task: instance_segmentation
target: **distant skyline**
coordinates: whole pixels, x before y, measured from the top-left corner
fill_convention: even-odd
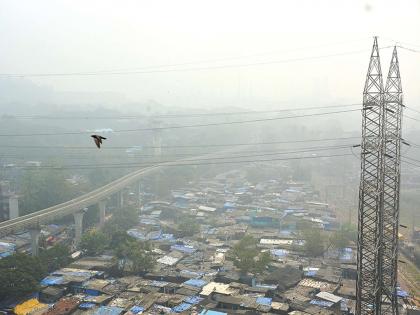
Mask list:
[[[0,5],[0,74],[97,72],[110,70],[127,71],[164,71],[155,73],[103,76],[78,76],[24,77],[24,81],[28,80],[41,87],[60,94],[71,92],[81,95],[104,93],[123,103],[153,100],[166,106],[175,106],[204,108],[230,106],[241,106],[249,108],[280,108],[292,105],[330,104],[360,101],[374,34],[378,35],[380,47],[393,45],[396,39],[405,47],[420,50],[420,0],[399,1],[251,1],[195,1],[191,0],[163,1],[17,1],[1,0]],[[420,54],[400,49],[399,53],[405,103],[420,110]],[[381,51],[382,68],[385,80],[392,50],[388,48]],[[152,65],[185,64],[174,67],[152,67]],[[220,61],[198,63],[202,61],[215,59]],[[192,68],[197,70],[181,71]]]

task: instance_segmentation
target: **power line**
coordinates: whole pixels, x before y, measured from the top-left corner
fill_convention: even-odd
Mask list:
[[[404,118],[407,118],[415,121],[419,121],[420,123],[420,119],[415,118],[407,115],[404,115]]]
[[[115,158],[122,159],[120,158],[135,159],[151,157],[156,157],[156,154],[139,154],[131,156],[120,154],[102,155],[100,151],[96,150],[97,154],[89,154],[92,152],[74,153],[73,152],[69,155],[59,155],[54,158],[61,159],[86,159],[99,158],[104,159]],[[285,150],[301,150],[334,149],[338,148],[349,147],[350,144],[340,144],[342,145],[322,146],[301,147],[295,148],[284,148],[280,151],[278,150],[250,150],[242,151],[232,154],[254,153],[271,152],[282,152]],[[193,153],[179,153],[165,154],[158,156],[161,157],[183,156],[190,157],[194,157],[199,153],[195,152]],[[28,158],[27,154],[22,155],[14,154],[0,154],[0,158]],[[49,159],[53,160],[50,155],[45,156],[40,154],[36,155],[31,154],[30,158],[35,157],[45,157]],[[200,152],[203,154],[212,153],[210,152]]]
[[[361,50],[339,53],[306,57],[298,58],[293,58],[275,61],[270,61],[240,64],[223,65],[202,67],[178,69],[153,70],[145,71],[127,71],[105,72],[89,72],[67,73],[24,73],[20,74],[6,73],[0,73],[0,76],[7,77],[58,77],[81,76],[106,76],[123,75],[144,74],[157,73],[180,72],[200,71],[207,70],[212,70],[234,68],[239,68],[278,64],[311,60],[316,60],[328,58],[362,53],[368,51],[365,49]],[[386,49],[394,46],[386,46],[379,49]]]
[[[420,172],[420,165],[417,165],[408,161],[406,161],[402,159],[401,162],[403,163],[400,165],[403,165],[407,167],[408,169],[413,170],[419,172]]]
[[[408,51],[416,53],[420,53],[420,50],[418,50],[411,48],[406,47],[399,45],[398,45],[395,47],[401,48]]]
[[[404,107],[407,109],[420,114],[420,111],[412,108],[410,107]]]
[[[352,103],[350,104],[335,105],[325,106],[301,107],[284,109],[260,111],[246,111],[228,112],[206,113],[167,114],[146,116],[146,115],[141,116],[137,115],[129,116],[58,116],[36,115],[3,115],[0,119],[11,120],[15,119],[30,120],[102,120],[125,120],[148,119],[180,118],[185,117],[195,117],[218,116],[247,115],[265,114],[286,112],[293,111],[298,111],[313,110],[333,108],[352,107],[363,105],[360,103]],[[403,117],[416,121],[420,121],[419,119],[406,115]],[[404,107],[407,109],[420,114],[420,111],[409,107]]]
[[[169,149],[186,148],[220,147],[242,146],[265,145],[279,144],[302,143],[315,142],[334,141],[349,140],[356,139],[360,139],[359,135],[352,137],[327,138],[315,139],[308,139],[286,140],[263,142],[237,143],[213,144],[186,145],[171,145],[153,146],[137,145],[144,149],[165,148]],[[38,146],[32,146],[0,145],[1,148],[7,148],[30,149],[67,149],[71,150],[78,149],[83,149],[92,150],[98,152],[97,148],[93,146]],[[101,151],[104,150],[114,150],[129,149],[134,146],[114,146],[112,147],[101,147]]]
[[[138,70],[158,68],[172,67],[179,66],[195,64],[199,64],[216,62],[230,60],[241,59],[271,55],[292,52],[300,50],[305,50],[315,48],[325,47],[344,44],[352,42],[356,42],[366,40],[368,39],[367,38],[349,41],[323,44],[303,47],[299,47],[280,51],[273,51],[256,53],[247,55],[217,58],[201,60],[190,62],[177,63],[156,65],[131,68],[114,69],[98,71],[93,72],[113,72],[133,70],[133,69]]]
[[[402,157],[411,161],[420,163],[420,160],[419,160],[412,158],[411,158],[407,156],[402,156]]]
[[[113,133],[138,132],[159,130],[178,129],[186,128],[205,127],[227,125],[250,123],[273,121],[295,118],[311,117],[352,112],[358,111],[361,109],[353,109],[351,110],[334,111],[328,112],[297,115],[270,118],[266,118],[250,120],[235,121],[227,122],[220,122],[201,124],[182,125],[161,127],[146,128],[134,129],[130,129],[114,130]],[[71,132],[49,133],[43,133],[21,134],[0,134],[0,137],[19,137],[42,136],[53,136],[74,135],[91,134],[93,131],[80,131],[78,132]]]
[[[297,148],[294,150],[289,151],[285,150],[279,151],[249,151],[237,152],[241,155],[232,155],[224,157],[217,157],[207,158],[193,159],[194,161],[201,160],[207,160],[232,159],[252,157],[266,156],[287,154],[306,153],[322,151],[335,150],[348,149],[352,147],[349,145],[337,145],[339,146],[315,147],[301,148]],[[100,164],[100,166],[128,165],[138,165],[139,162],[128,162],[124,163],[120,162],[121,163],[116,163]],[[81,164],[65,165],[68,166],[90,166],[99,165],[96,163],[94,164]],[[173,161],[164,161],[158,160],[160,161],[147,161],[147,163],[171,162]],[[243,155],[243,153],[258,153],[254,154]],[[196,155],[188,155],[191,157],[197,156]]]
[[[420,169],[420,165],[418,164],[413,163],[409,161],[403,160],[402,158],[402,162],[405,162],[403,163],[416,167],[414,168],[418,170]]]
[[[211,116],[247,115],[264,114],[287,112],[292,111],[314,110],[323,109],[334,108],[349,107],[353,107],[363,105],[360,103],[353,103],[351,104],[334,105],[326,106],[298,107],[283,109],[276,110],[254,111],[245,111],[227,112],[205,113],[166,114],[146,116],[146,115],[138,116],[140,115],[126,116],[58,116],[36,115],[11,115],[0,117],[0,119],[39,119],[44,120],[53,119],[51,120],[61,119],[66,120],[77,119],[84,120],[82,119],[107,120],[109,119],[114,120],[125,120],[146,119],[160,118],[158,119],[167,118],[194,117]]]
[[[402,139],[402,140],[408,144],[410,148],[414,148],[416,149],[420,148],[420,145],[408,140]]]
[[[395,43],[395,45],[402,44],[416,47],[420,47],[420,44],[414,44],[406,42],[396,40],[391,38],[383,37],[381,37],[387,40],[391,41]]]
[[[176,166],[188,166],[211,165],[230,164],[253,163],[261,162],[282,161],[308,159],[327,158],[349,156],[353,155],[350,153],[348,154],[323,155],[321,156],[318,155],[314,156],[299,157],[279,158],[263,159],[251,160],[229,161],[216,162],[194,163],[177,163],[176,161],[170,162],[161,163],[163,167]],[[38,167],[34,168],[22,167],[22,169],[37,170],[47,169],[54,170],[80,169],[92,169],[105,168],[109,169],[122,168],[135,168],[151,166],[156,166],[160,163],[145,163],[141,164],[129,166],[118,165],[112,166],[105,166],[95,165],[87,167]]]

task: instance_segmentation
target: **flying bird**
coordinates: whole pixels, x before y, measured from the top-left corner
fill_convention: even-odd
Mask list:
[[[100,148],[102,143],[102,140],[104,140],[108,139],[99,135],[91,135],[91,136],[94,140],[95,143],[98,148]]]

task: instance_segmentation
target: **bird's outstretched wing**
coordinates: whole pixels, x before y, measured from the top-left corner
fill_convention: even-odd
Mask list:
[[[100,148],[100,146],[102,142],[100,138],[98,137],[100,136],[95,135],[91,135],[91,136],[93,139],[97,147]]]
[[[94,137],[94,141],[97,147],[100,148],[101,143],[102,143],[101,139],[97,138],[99,137]]]
[[[99,135],[93,134],[95,135],[91,135],[91,136],[94,140],[95,143],[98,148],[100,148],[101,144],[102,144],[102,140],[104,140],[108,139]]]

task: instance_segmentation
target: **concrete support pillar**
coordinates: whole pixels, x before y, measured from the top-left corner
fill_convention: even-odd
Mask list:
[[[162,133],[161,129],[156,129],[154,130],[153,131],[153,141],[154,153],[155,157],[161,157],[162,149]],[[157,128],[160,128],[161,126],[161,122],[156,122]]]
[[[82,234],[83,224],[83,220],[84,212],[80,211],[73,214],[75,223],[75,235],[74,244],[77,246],[80,242]]]
[[[140,181],[137,183],[136,183],[134,188],[135,192],[135,198],[136,206],[139,207],[141,206],[140,196],[141,190],[141,185]]]
[[[15,195],[13,195],[9,197],[9,219],[13,219],[19,217],[19,212],[18,197]]]
[[[99,211],[99,223],[101,227],[103,226],[105,222],[106,212],[106,202],[107,201],[103,200],[98,203]]]
[[[124,190],[121,190],[118,194],[118,206],[121,208],[125,207],[124,206]]]
[[[30,228],[29,231],[31,239],[31,250],[32,256],[38,256],[39,252],[39,239],[41,230],[38,228]]]
[[[154,159],[156,163],[159,163],[162,159],[162,131],[160,128],[162,124],[160,121],[155,121],[154,123],[156,127],[157,128],[153,130],[153,139],[154,155]],[[160,188],[161,178],[159,170],[156,174],[155,172],[154,181],[154,186],[155,200],[160,200],[161,190]]]

